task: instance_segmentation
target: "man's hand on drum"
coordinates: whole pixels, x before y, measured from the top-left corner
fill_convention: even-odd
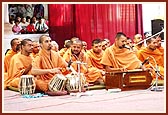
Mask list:
[[[54,68],[52,69],[51,69],[50,73],[61,74],[62,74],[61,69],[62,68]]]

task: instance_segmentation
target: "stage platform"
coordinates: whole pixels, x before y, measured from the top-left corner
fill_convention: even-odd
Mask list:
[[[34,98],[26,98],[20,95],[19,92],[8,90],[4,90],[3,92],[2,105],[2,112],[5,113],[166,113],[166,95],[165,88],[162,87],[164,86],[158,86],[164,89],[163,91],[157,91],[159,92],[148,90],[149,89],[141,90],[117,91],[106,90],[106,89],[89,90],[82,94],[86,94],[84,95],[75,95],[53,96],[43,95],[42,97]]]

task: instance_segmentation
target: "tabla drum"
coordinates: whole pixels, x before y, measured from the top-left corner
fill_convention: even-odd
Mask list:
[[[22,75],[20,79],[18,89],[19,87],[19,91],[21,95],[28,94],[33,94],[35,92],[36,84],[35,83],[34,76],[30,75]]]
[[[85,84],[86,84],[86,78],[83,73],[80,73],[80,81],[78,75],[73,73],[70,74],[66,75],[67,79],[66,86],[66,90],[67,88],[68,92],[79,92],[79,88],[80,86],[82,90],[83,89]]]
[[[62,91],[65,87],[65,82],[66,84],[67,79],[64,75],[60,74],[56,74],[50,81],[48,84],[49,90],[54,92],[58,91]]]

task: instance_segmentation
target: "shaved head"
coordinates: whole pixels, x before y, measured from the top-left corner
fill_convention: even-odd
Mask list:
[[[82,41],[77,39],[78,40],[74,40],[72,44],[81,44],[82,47]]]
[[[40,35],[39,42],[40,43],[42,43],[44,40],[44,38],[49,37],[51,36],[46,35],[42,35],[41,37]]]

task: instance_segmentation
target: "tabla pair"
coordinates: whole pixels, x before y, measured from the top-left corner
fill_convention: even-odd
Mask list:
[[[84,89],[84,85],[86,84],[86,79],[83,73],[80,73],[80,80],[79,77],[77,74],[71,73],[72,74],[68,74],[65,76],[61,74],[56,74],[51,80],[48,85],[49,86],[49,90],[54,92],[59,91],[65,90],[66,89],[69,93],[74,92],[79,92],[79,88],[81,87],[81,89]]]
[[[69,74],[65,76],[61,74],[57,74],[52,78],[48,84],[49,90],[52,92],[62,91],[66,88],[69,93],[72,92],[78,92],[80,87],[82,88],[80,89],[83,89],[85,84],[86,84],[86,79],[84,75],[85,74],[80,73],[81,81],[79,81],[79,78],[77,74],[70,73],[72,74]],[[19,91],[21,95],[28,94],[33,94],[35,92],[36,86],[34,78],[34,76],[30,75],[22,75],[19,83]]]

